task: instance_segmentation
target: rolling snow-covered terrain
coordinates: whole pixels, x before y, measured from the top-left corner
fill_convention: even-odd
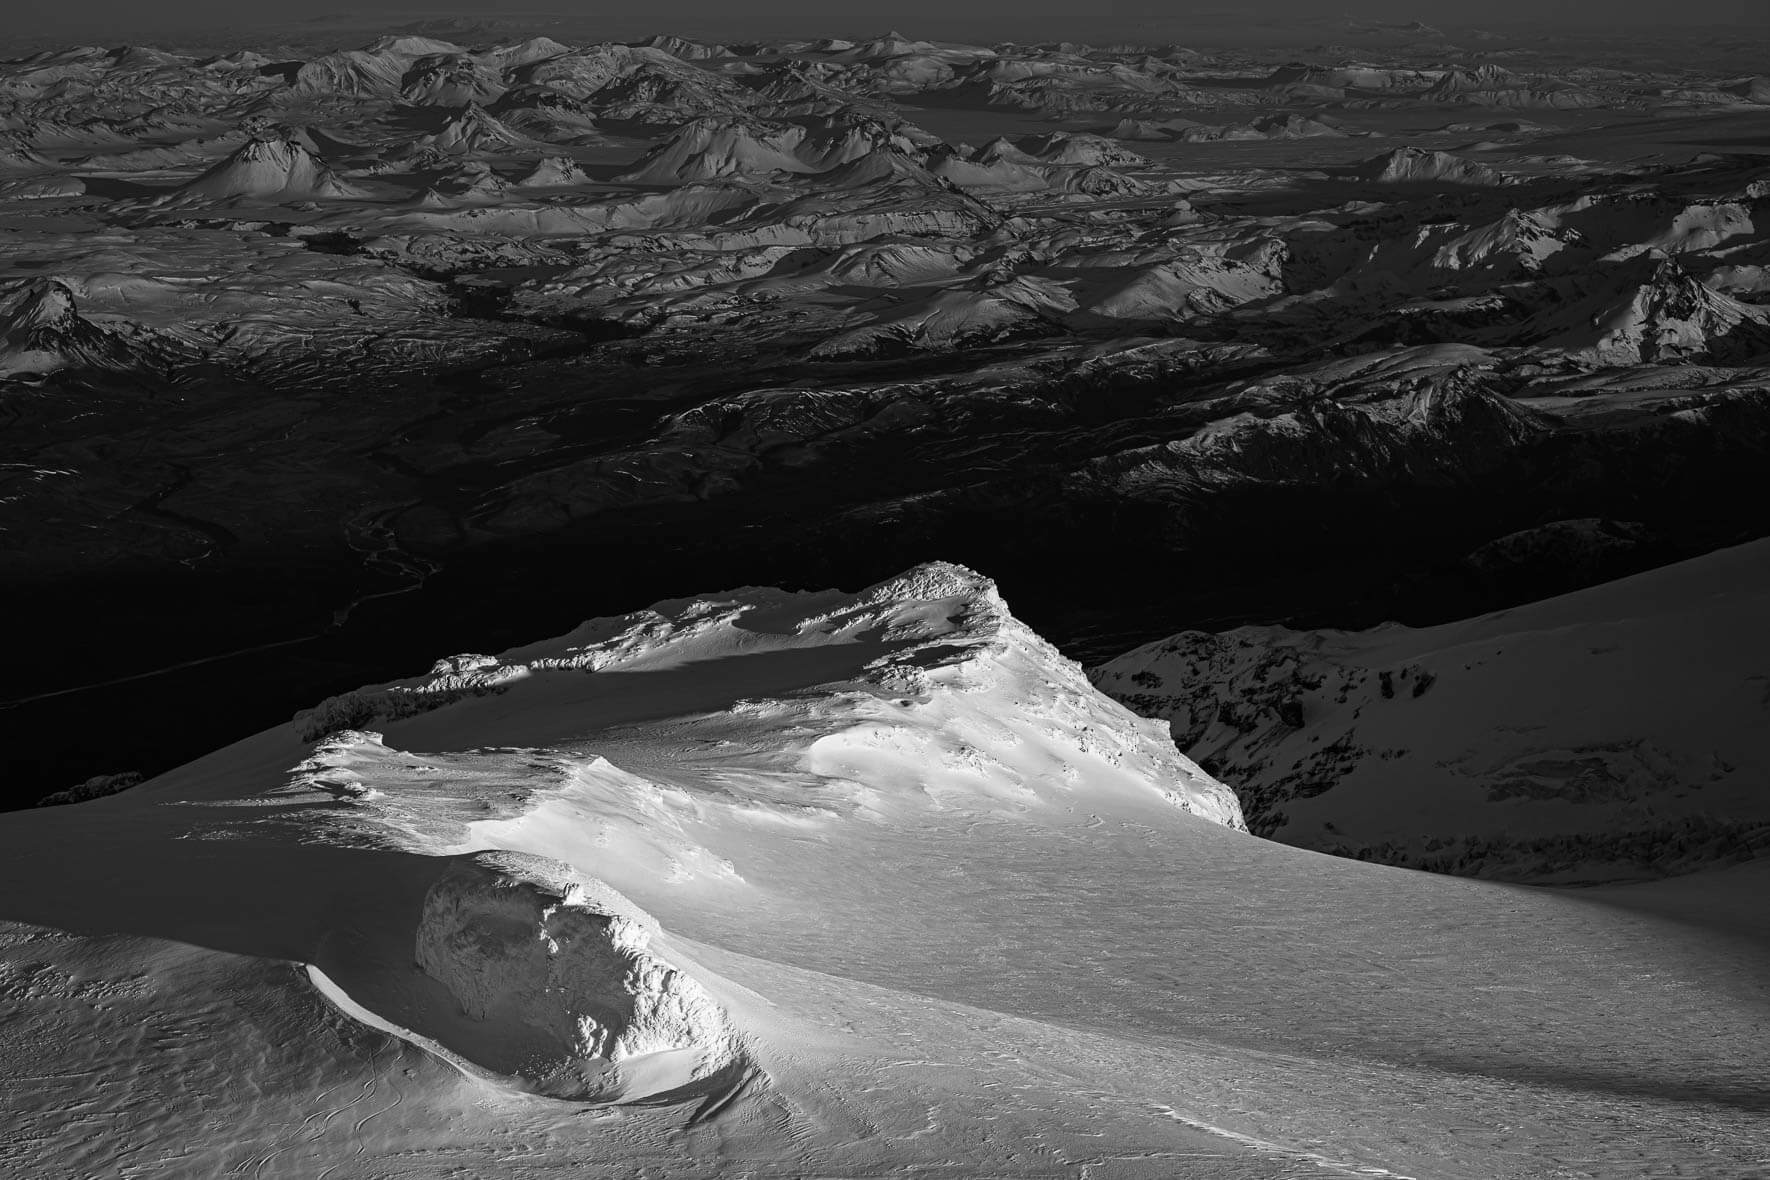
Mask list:
[[[1307,847],[1444,871],[1550,881],[1590,881],[1682,871],[1750,858],[1770,847],[1770,749],[1763,740],[1770,721],[1770,542],[1759,541],[1530,605],[1440,627],[1311,632],[1249,627],[1215,634],[1194,631],[1138,648],[1097,669],[1095,683],[1142,715],[1168,718],[1177,744],[1236,787],[1254,831]]]
[[[453,655],[423,675],[328,700],[288,722],[112,798],[0,817],[0,981],[7,1174],[35,1177],[573,1175],[819,1177],[1633,1177],[1762,1175],[1770,1144],[1761,1040],[1769,960],[1759,864],[1647,886],[1561,892],[1430,875],[1324,856],[1247,835],[1233,794],[1174,750],[1159,723],[1134,719],[1012,615],[991,582],[959,566],[927,565],[856,594],[745,590],[672,601],[495,656]]]

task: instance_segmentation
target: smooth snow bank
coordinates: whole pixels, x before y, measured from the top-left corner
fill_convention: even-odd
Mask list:
[[[557,861],[502,850],[458,862],[429,889],[415,940],[415,960],[425,973],[442,984],[476,1026],[474,1044],[447,1046],[487,1069],[522,1078],[550,1097],[604,1101],[646,1097],[688,1086],[733,1063],[738,1057],[737,1039],[723,1011],[701,986],[649,950],[657,923],[611,888]]]

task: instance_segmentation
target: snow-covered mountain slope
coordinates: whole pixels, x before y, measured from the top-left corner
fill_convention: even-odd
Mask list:
[[[1762,623],[1770,598],[1770,542],[1760,541],[1516,609],[1425,630],[1386,625],[1363,633],[1248,627],[1217,634],[1189,632],[1129,652],[1094,671],[1095,683],[1142,714],[1169,718],[1177,744],[1239,789],[1254,830],[1297,845],[1444,871],[1533,880],[1599,880],[1678,872],[1761,854],[1770,844],[1770,750],[1765,743],[1770,634]]]
[[[853,595],[741,591],[671,602],[499,656],[452,656],[426,675],[340,699],[128,792],[91,802],[0,817],[0,1078],[16,1175],[509,1176],[593,1175],[1202,1178],[1742,1175],[1770,1152],[1757,1035],[1770,948],[1739,905],[1717,926],[1690,923],[1691,892],[1563,895],[1336,860],[1246,835],[1232,797],[1010,616],[990,582],[960,567],[932,564]],[[1715,886],[1723,900],[1762,881],[1736,872]]]
[[[0,379],[27,380],[70,369],[86,373],[149,373],[156,368],[147,349],[83,318],[77,309],[73,294],[65,284],[54,280],[35,280],[0,294]]]
[[[798,753],[820,789],[806,797],[838,813],[895,812],[906,804],[941,808],[943,799],[978,794],[1006,805],[1062,802],[1062,792],[1083,782],[1155,792],[1181,810],[1238,830],[1244,828],[1235,795],[1174,752],[1163,725],[1138,718],[1091,688],[1083,671],[1011,616],[991,581],[963,568],[937,562],[853,595],[747,589],[720,596],[661,603],[638,614],[590,622],[565,637],[495,656],[465,655],[440,661],[429,676],[332,698],[298,716],[293,725],[306,740],[373,727],[410,739],[482,723],[507,742],[546,747],[580,739],[587,715],[606,727],[679,712],[688,702],[708,709],[729,707],[758,726],[814,733]],[[747,701],[824,685],[844,686],[766,708]],[[767,807],[771,798],[737,793],[753,805]]]
[[[249,199],[275,202],[360,197],[364,192],[338,178],[327,165],[291,134],[275,128],[257,131],[243,146],[196,178],[183,185],[163,199],[173,204],[225,199]]]

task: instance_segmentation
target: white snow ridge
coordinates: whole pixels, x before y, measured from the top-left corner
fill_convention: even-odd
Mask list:
[[[1134,717],[1013,616],[989,578],[934,562],[856,593],[743,589],[666,602],[504,653],[449,656],[424,675],[352,693],[127,792],[8,816],[0,831],[0,1091],[28,1134],[16,1175],[488,1176],[873,1177],[1267,1180],[1313,1175],[1427,1177],[1745,1175],[1766,1150],[1759,1053],[1763,950],[1756,864],[1700,891],[1643,886],[1564,893],[1417,873],[1327,856],[1247,835],[1235,794],[1177,752],[1164,725]]]

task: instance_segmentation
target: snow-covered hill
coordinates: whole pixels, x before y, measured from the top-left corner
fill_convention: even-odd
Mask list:
[[[1765,744],[1770,636],[1762,621],[1770,599],[1770,542],[1760,541],[1516,609],[1421,631],[1392,625],[1354,633],[1247,627],[1218,634],[1188,632],[1139,648],[1097,669],[1094,682],[1142,714],[1169,719],[1178,744],[1240,790],[1253,830],[1295,844],[1393,863],[1513,879],[1590,881],[1678,872],[1762,854],[1770,845],[1770,750]]]
[[[156,367],[145,348],[83,318],[76,308],[74,296],[65,284],[54,280],[37,280],[24,283],[11,290],[0,289],[0,379],[28,379],[70,369],[91,373],[147,373]]]
[[[930,564],[856,594],[745,590],[660,604],[498,656],[451,656],[426,675],[346,696],[135,789],[100,800],[0,817],[0,1076],[13,1174],[37,1177],[253,1174],[261,1177],[611,1174],[694,1177],[933,1176],[1274,1179],[1310,1175],[1414,1177],[1746,1175],[1770,1149],[1755,1036],[1770,953],[1746,899],[1764,878],[1739,869],[1700,891],[1556,894],[1341,861],[1246,835],[1233,797],[1015,620],[989,581],[958,566]]]

